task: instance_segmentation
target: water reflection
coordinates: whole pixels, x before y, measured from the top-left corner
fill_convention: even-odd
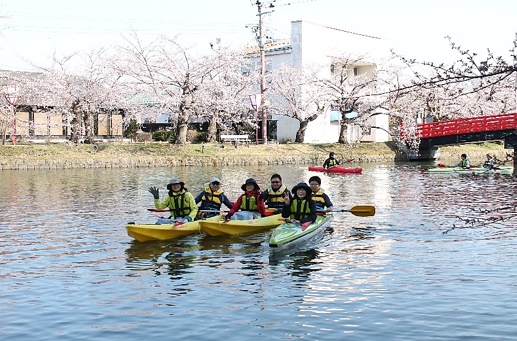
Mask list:
[[[348,213],[334,213],[332,225],[317,242],[276,258],[271,256],[268,246],[269,230],[248,236],[210,237],[198,234],[175,240],[138,243],[128,236],[124,227],[127,221],[152,221],[155,217],[145,209],[152,206],[152,197],[146,190],[153,185],[164,187],[170,177],[179,176],[194,194],[213,176],[221,178],[226,192],[231,198],[240,195],[242,181],[253,176],[263,188],[272,173],[280,173],[289,187],[315,174],[300,166],[192,168],[12,171],[2,172],[0,184],[0,278],[3,288],[0,304],[4,307],[2,337],[9,340],[45,337],[50,340],[68,338],[101,339],[110,334],[110,341],[144,338],[152,334],[155,340],[167,340],[172,334],[179,339],[209,340],[214,339],[237,340],[258,338],[279,339],[299,338],[333,340],[344,334],[352,339],[383,340],[389,335],[395,339],[465,339],[465,329],[472,335],[492,335],[494,339],[511,339],[517,332],[511,318],[517,310],[509,303],[517,299],[514,288],[517,277],[517,238],[515,210],[500,208],[515,207],[516,180],[511,177],[477,177],[469,176],[433,177],[424,172],[426,165],[364,165],[363,175],[319,175],[336,208],[346,208],[363,204],[376,206],[378,212],[372,217],[358,217]],[[446,337],[442,328],[428,327],[432,316],[433,326],[446,326]],[[473,219],[474,224],[465,224],[465,218]]]

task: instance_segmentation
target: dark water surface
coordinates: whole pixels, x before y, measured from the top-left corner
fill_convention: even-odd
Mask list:
[[[127,236],[125,226],[128,221],[154,221],[156,217],[145,210],[152,205],[152,195],[145,190],[152,185],[159,185],[163,196],[168,178],[178,175],[196,196],[205,181],[216,175],[222,179],[226,193],[234,201],[245,178],[254,177],[263,187],[273,172],[280,172],[289,188],[315,174],[303,166],[229,167],[219,168],[47,170],[0,172],[0,274],[1,340],[258,340],[513,340],[517,339],[517,221],[515,210],[492,210],[515,204],[517,182],[510,176],[474,176],[453,175],[431,176],[422,171],[425,165],[406,165],[364,165],[363,175],[322,175],[323,185],[337,208],[349,208],[355,205],[375,205],[378,211],[374,217],[356,217],[349,213],[335,213],[332,226],[318,242],[281,257],[271,257],[267,242],[268,232],[229,238],[194,235],[172,241],[139,243]]]

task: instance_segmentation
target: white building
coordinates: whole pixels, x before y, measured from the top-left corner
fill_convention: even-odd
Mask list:
[[[363,63],[354,67],[354,75],[366,74],[376,67],[373,61],[385,57],[389,51],[385,46],[385,41],[376,37],[354,33],[309,22],[293,21],[291,25],[291,36],[289,40],[279,40],[265,45],[266,63],[266,71],[276,69],[285,64],[299,68],[303,68],[312,65],[321,65],[322,77],[330,77],[332,65],[338,56],[345,54],[354,54],[371,57],[372,63]],[[328,110],[325,114],[321,115],[314,121],[310,122],[306,130],[304,143],[332,143],[338,141],[340,126],[341,113]],[[355,125],[348,126],[347,134],[348,142],[366,141],[371,142],[385,142],[389,140],[388,127],[388,114],[379,109],[377,113],[370,118],[369,126],[376,127],[365,131],[362,127]],[[272,119],[277,121],[277,140],[281,142],[294,141],[299,125],[299,121],[290,117],[279,115],[272,115]],[[248,49],[247,53],[251,55],[256,68],[260,69],[260,60],[258,47]]]

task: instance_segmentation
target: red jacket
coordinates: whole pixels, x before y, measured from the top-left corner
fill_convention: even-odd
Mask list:
[[[232,215],[241,209],[240,205],[241,206],[243,198],[250,197],[255,197],[257,205],[258,211],[263,217],[266,213],[265,208],[265,202],[259,198],[261,193],[260,190],[252,190],[254,191],[247,192],[247,191],[238,198],[233,205],[231,210],[227,214]]]

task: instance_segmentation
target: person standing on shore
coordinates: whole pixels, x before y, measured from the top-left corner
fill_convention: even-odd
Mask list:
[[[181,182],[179,178],[172,178],[167,186],[168,192],[163,201],[160,201],[159,196],[159,189],[156,187],[150,187],[149,192],[153,195],[155,208],[160,210],[169,207],[171,216],[168,218],[159,218],[156,224],[181,224],[193,221],[198,213],[198,209],[194,197],[185,187],[184,182]]]

